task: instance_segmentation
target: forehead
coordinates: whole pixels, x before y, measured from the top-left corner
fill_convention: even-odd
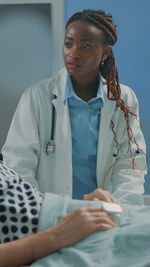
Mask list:
[[[102,30],[95,26],[90,23],[81,21],[75,21],[71,23],[70,23],[67,28],[66,31],[66,35],[73,38],[76,37],[78,37],[84,39],[91,38],[93,41],[94,39],[100,41],[102,39],[103,35],[103,34]]]

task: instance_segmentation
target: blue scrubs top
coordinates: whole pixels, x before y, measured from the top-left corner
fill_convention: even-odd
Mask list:
[[[66,100],[68,100],[71,129],[72,139],[72,157],[73,179],[73,199],[83,199],[84,194],[90,193],[97,188],[96,170],[97,160],[97,151],[99,131],[100,121],[101,108],[103,107],[103,95],[101,90],[102,86],[101,74],[99,72],[99,85],[96,97],[86,102],[81,99],[75,94],[69,74],[67,74],[67,78],[65,94],[64,99],[64,105],[66,104]]]

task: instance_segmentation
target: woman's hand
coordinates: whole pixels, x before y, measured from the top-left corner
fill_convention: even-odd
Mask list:
[[[66,216],[56,225],[52,228],[51,228],[56,236],[56,240],[58,241],[59,247],[59,248],[57,246],[57,249],[61,248],[75,245],[77,243],[82,240],[86,237],[94,232],[101,230],[103,231],[113,229],[111,228],[117,227],[117,224],[113,218],[109,215],[102,211],[103,210],[99,207],[83,207],[85,208],[80,208],[75,211],[72,213]]]
[[[5,243],[0,245],[0,266],[10,267],[12,266],[16,267],[20,266],[29,265],[36,260],[55,252],[60,249],[65,247],[72,246],[94,232],[100,230],[109,230],[117,226],[117,224],[112,218],[112,217],[103,212],[99,207],[87,207],[85,208],[81,208],[70,214],[66,216],[57,224],[53,227],[46,229],[42,231],[14,241]],[[9,257],[5,256],[9,254]]]
[[[87,197],[83,199],[90,200],[99,200],[111,203],[120,204],[120,202],[111,195],[110,192],[100,189],[102,188],[99,188],[95,189],[92,193],[85,195]]]

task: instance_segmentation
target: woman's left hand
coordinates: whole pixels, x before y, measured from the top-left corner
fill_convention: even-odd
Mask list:
[[[109,191],[103,190],[100,188],[95,189],[92,193],[85,195],[86,197],[83,199],[90,200],[99,200],[111,203],[120,204],[120,202],[114,197],[113,197]]]

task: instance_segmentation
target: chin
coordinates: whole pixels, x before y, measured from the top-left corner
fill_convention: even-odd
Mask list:
[[[72,76],[74,77],[75,76],[81,76],[82,74],[82,72],[78,70],[74,69],[70,69],[66,68],[68,73]]]

